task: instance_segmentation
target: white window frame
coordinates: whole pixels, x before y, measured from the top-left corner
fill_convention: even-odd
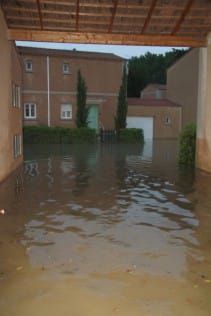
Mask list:
[[[21,94],[20,87],[13,82],[12,85],[12,103],[13,107],[20,108],[20,96]]]
[[[17,158],[22,155],[22,138],[20,134],[15,134],[13,137],[13,148],[14,158]]]
[[[26,60],[25,63],[25,71],[28,72],[32,72],[33,70],[33,65],[31,60]]]
[[[37,118],[37,114],[36,103],[30,102],[28,103],[24,103],[24,119],[27,120],[35,120]],[[34,107],[34,115],[32,115],[32,107]],[[29,115],[27,115],[27,110],[30,110],[29,111]],[[28,109],[26,108],[28,107]]]
[[[69,63],[63,63],[63,68],[62,66],[63,72],[63,74],[70,74],[70,67]]]
[[[71,120],[72,118],[72,106],[71,104],[63,103],[65,104],[61,104],[60,116],[61,120]]]
[[[172,121],[171,123],[171,117],[168,115],[166,115],[165,118],[165,125],[171,125]]]

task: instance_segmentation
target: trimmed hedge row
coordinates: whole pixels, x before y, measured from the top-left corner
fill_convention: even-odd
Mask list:
[[[96,143],[97,137],[95,129],[85,128],[73,128],[51,127],[51,128],[44,126],[24,126],[23,131],[23,142],[26,144],[75,144]],[[117,136],[117,141],[121,143],[143,143],[144,141],[143,130],[134,128],[120,129]]]
[[[185,165],[194,166],[195,164],[195,160],[196,140],[196,127],[195,123],[190,123],[192,124],[188,124],[183,130],[180,135],[179,150],[179,164],[181,165]]]
[[[94,129],[86,128],[73,128],[51,127],[51,128],[44,126],[24,126],[23,131],[23,142],[26,144],[73,144],[92,143],[96,143],[96,132]]]
[[[120,129],[118,133],[118,141],[122,143],[141,143],[139,142],[143,143],[144,141],[144,136],[143,131],[142,129],[134,128],[126,128],[124,129]]]

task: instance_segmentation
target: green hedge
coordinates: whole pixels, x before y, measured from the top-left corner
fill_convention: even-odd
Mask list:
[[[118,141],[122,143],[129,143],[144,142],[144,138],[143,131],[142,129],[134,128],[126,128],[124,129],[120,129],[118,133]]]
[[[183,130],[180,135],[179,148],[179,164],[182,165],[194,166],[195,164],[195,160],[196,140],[196,127],[195,123],[190,123],[192,124],[188,124]]]
[[[70,128],[54,127],[50,128],[45,126],[24,126],[23,131],[23,142],[27,144],[71,144],[92,143],[96,143],[96,132],[94,129],[86,128]]]

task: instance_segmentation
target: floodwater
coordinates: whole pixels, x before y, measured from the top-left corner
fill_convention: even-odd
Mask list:
[[[5,215],[0,215],[0,316],[108,316],[113,315],[130,316],[211,316],[211,175],[199,171],[187,170],[180,170],[177,165],[177,142],[161,141],[142,145],[121,145],[108,144],[92,146],[29,146],[25,148],[25,161],[23,167],[0,185],[0,208],[5,208]]]

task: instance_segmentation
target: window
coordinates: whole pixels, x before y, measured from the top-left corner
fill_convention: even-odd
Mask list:
[[[61,107],[61,119],[65,119],[68,120],[72,119],[72,105],[68,104],[62,104]]]
[[[20,87],[14,83],[12,83],[12,103],[13,107],[21,108],[20,107]]]
[[[36,104],[34,103],[28,103],[24,104],[24,119],[36,119]]]
[[[30,60],[26,60],[25,63],[25,71],[28,72],[32,72],[32,61]]]
[[[171,120],[170,116],[166,116],[165,119],[165,125],[171,125]]]
[[[63,66],[63,74],[70,74],[70,68],[69,63],[64,63]]]
[[[22,151],[21,148],[21,136],[20,134],[16,134],[15,136],[14,134],[13,141],[13,146],[14,158],[16,158],[20,156],[21,156]]]

